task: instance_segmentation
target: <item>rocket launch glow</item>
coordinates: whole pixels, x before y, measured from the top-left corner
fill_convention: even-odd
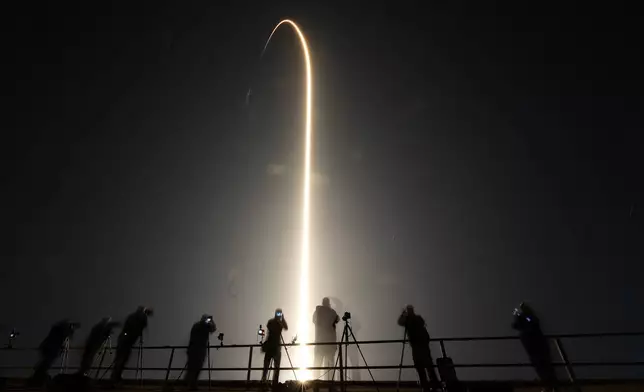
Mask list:
[[[303,188],[302,227],[300,267],[300,282],[299,311],[297,317],[297,332],[300,345],[300,349],[295,366],[299,368],[297,375],[298,380],[306,380],[311,378],[311,373],[308,369],[312,363],[310,348],[302,344],[309,342],[309,283],[310,207],[312,136],[312,70],[309,50],[306,38],[296,23],[288,19],[279,22],[272,31],[263,49],[263,54],[277,29],[284,24],[289,24],[294,30],[299,38],[304,56],[306,72],[305,95],[305,154]]]

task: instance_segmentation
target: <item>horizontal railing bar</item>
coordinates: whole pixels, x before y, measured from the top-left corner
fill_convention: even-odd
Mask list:
[[[532,367],[533,365],[529,363],[466,363],[462,364],[453,364],[452,366],[458,368],[501,368]],[[644,361],[634,361],[630,362],[578,362],[568,364],[573,366],[586,367],[619,366],[644,366]],[[353,370],[364,370],[368,369],[375,370],[400,369],[415,369],[413,365],[376,365],[372,366],[345,366],[344,369]],[[247,371],[250,369],[246,367],[214,368],[204,367],[203,371]],[[0,369],[6,369],[21,370],[34,369],[30,366],[0,366]],[[167,371],[168,367],[145,367],[138,370],[151,371]],[[307,370],[327,370],[340,369],[340,367],[308,367]],[[299,367],[280,367],[280,370],[299,370]],[[552,366],[561,367],[567,365],[564,363],[553,362]],[[184,367],[174,367],[169,369],[171,371],[179,371],[184,370]],[[263,367],[253,367],[249,370],[256,371],[262,371]],[[80,367],[67,366],[67,369],[74,370]],[[92,370],[101,369],[108,369],[105,367],[97,368],[92,366]],[[128,367],[124,370],[137,370],[137,368],[132,368]],[[432,366],[437,368],[437,365]]]
[[[607,333],[591,333],[571,334],[545,335],[546,338],[555,339],[591,338],[600,337],[629,337],[644,336],[644,332],[609,332]],[[285,347],[304,346],[345,345],[364,344],[401,344],[403,340],[396,339],[394,340],[374,340],[341,342],[297,343],[280,344]],[[494,336],[472,337],[450,337],[430,338],[431,342],[483,341],[504,340],[519,340],[519,336],[514,335],[512,336]],[[210,349],[248,348],[251,347],[261,347],[261,344],[234,344],[232,345],[211,345]],[[184,345],[179,345],[175,346],[169,345],[161,346],[144,346],[143,349],[150,350],[177,349],[187,349],[188,347]],[[0,351],[30,351],[37,350],[37,348],[12,347],[14,348],[0,347]],[[70,347],[70,350],[82,350],[84,347]]]

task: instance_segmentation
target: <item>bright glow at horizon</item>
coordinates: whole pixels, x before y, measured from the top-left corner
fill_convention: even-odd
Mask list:
[[[282,24],[289,24],[298,35],[304,55],[306,71],[305,100],[305,154],[303,188],[302,227],[301,250],[299,311],[297,317],[297,333],[300,346],[295,365],[298,369],[296,373],[298,380],[308,380],[312,378],[312,372],[308,369],[312,364],[312,359],[310,347],[302,345],[309,342],[309,285],[310,211],[311,156],[312,152],[312,70],[309,50],[306,38],[296,23],[288,19],[279,22],[271,33],[264,47],[264,52],[275,32]]]

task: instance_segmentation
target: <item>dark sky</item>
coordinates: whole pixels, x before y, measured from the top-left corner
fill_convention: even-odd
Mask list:
[[[15,237],[5,256],[0,277],[1,325],[22,328],[24,343],[36,343],[54,320],[67,316],[89,325],[107,313],[120,319],[141,303],[155,307],[157,313],[149,331],[148,344],[185,344],[189,325],[206,311],[214,314],[229,343],[252,343],[256,326],[266,321],[276,306],[283,306],[287,318],[296,319],[302,135],[302,61],[297,41],[288,29],[279,32],[260,63],[259,54],[272,28],[281,18],[291,17],[301,25],[311,45],[314,71],[314,164],[311,307],[325,295],[339,298],[360,324],[360,339],[394,339],[403,335],[394,320],[405,303],[415,303],[434,336],[510,334],[511,311],[521,300],[529,300],[542,316],[546,333],[644,330],[642,272],[644,223],[641,67],[636,15],[625,8],[547,8],[543,3],[530,3],[530,8],[467,8],[451,2],[364,4],[298,2],[257,6],[254,2],[236,1],[234,7],[212,2],[61,4],[16,9],[9,45],[4,51],[12,72],[5,72],[7,135],[13,135],[13,168],[5,192],[4,222],[10,221]],[[491,358],[483,354],[469,354],[455,360]],[[249,85],[254,93],[249,106],[244,103]],[[644,344],[633,355],[644,361]]]

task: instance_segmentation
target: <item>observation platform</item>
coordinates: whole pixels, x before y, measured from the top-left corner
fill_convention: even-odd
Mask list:
[[[644,332],[548,335],[552,350],[552,363],[558,375],[560,392],[625,392],[644,391],[644,363],[640,354],[644,351]],[[297,350],[300,344],[285,344],[280,368],[281,390],[291,392],[306,390],[312,392],[352,392],[373,391],[377,392],[420,391],[407,342],[402,340],[381,340],[377,341],[353,341],[336,343],[343,356],[337,356],[335,366],[311,368],[315,374],[326,373],[322,377],[303,383],[294,380],[295,373],[288,360],[288,351]],[[450,358],[448,368],[436,366],[441,376],[452,374],[457,378],[457,383],[447,391],[502,391],[542,391],[531,364],[527,362],[517,336],[490,336],[484,337],[436,338],[430,340],[434,358]],[[77,388],[73,386],[82,348],[70,348],[66,361],[58,361],[49,375],[67,379],[66,386],[51,391],[181,391],[187,389],[180,381],[185,362],[185,346],[145,346],[134,348],[121,388],[112,390],[108,382],[114,350],[104,350],[99,353],[84,388]],[[242,392],[262,390],[260,381],[262,356],[259,344],[241,345],[226,345],[210,346],[211,355],[204,365],[199,390]],[[46,390],[26,386],[26,380],[38,358],[38,351],[33,348],[0,348],[0,391]],[[503,360],[504,355],[513,351],[523,358],[523,362]],[[212,366],[223,362],[227,365],[243,365],[236,367],[222,367]],[[378,347],[389,345],[390,350],[378,351]],[[588,361],[580,352],[592,355]],[[264,390],[271,391],[267,384]]]

